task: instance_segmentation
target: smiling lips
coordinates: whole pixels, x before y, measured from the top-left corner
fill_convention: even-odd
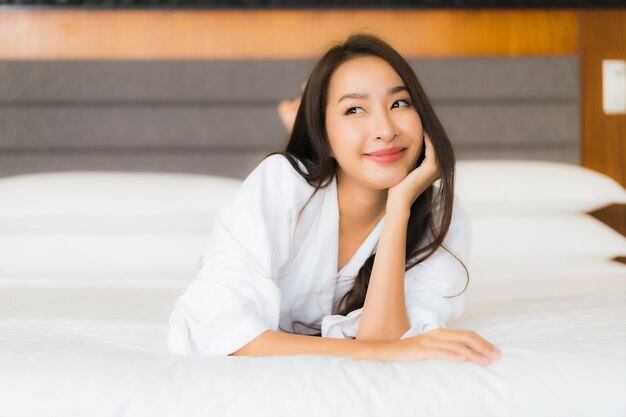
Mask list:
[[[400,147],[395,147],[393,148],[386,149],[366,154],[364,154],[365,157],[372,160],[376,162],[385,163],[392,163],[400,159],[404,155],[406,148]]]

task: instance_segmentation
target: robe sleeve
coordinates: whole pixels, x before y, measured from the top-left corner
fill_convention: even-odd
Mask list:
[[[465,269],[458,260],[443,247],[439,247],[429,258],[405,272],[405,300],[410,327],[401,337],[402,339],[421,334],[440,327],[446,327],[446,322],[451,318],[459,317],[462,313],[464,305],[464,293],[455,297],[445,298],[445,296],[453,296],[462,292],[466,284],[467,276]],[[442,244],[458,257],[467,268],[471,249],[471,225],[469,217],[455,199],[451,223],[447,234]],[[322,321],[322,337],[343,338],[355,338],[358,329],[362,308],[350,312],[347,316],[337,315],[329,315],[324,317]]]
[[[278,330],[281,294],[277,282],[290,255],[290,238],[292,219],[285,198],[290,195],[284,176],[285,172],[268,172],[268,167],[262,167],[247,178],[235,198],[216,215],[209,240],[202,257],[202,265],[188,288],[175,303],[169,322],[168,346],[172,353],[189,356],[226,355],[234,352],[267,330]],[[283,174],[282,185],[277,182],[277,174]]]

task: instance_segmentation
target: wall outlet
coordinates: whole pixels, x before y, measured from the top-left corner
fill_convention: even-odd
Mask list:
[[[626,114],[626,60],[602,60],[603,74],[603,109],[605,114]]]

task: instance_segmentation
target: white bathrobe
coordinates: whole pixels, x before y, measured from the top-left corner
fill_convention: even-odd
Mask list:
[[[362,264],[375,251],[384,223],[384,216],[349,261],[338,273],[338,231],[339,219],[336,180],[315,194],[297,222],[298,212],[314,190],[282,155],[272,155],[261,162],[245,180],[236,194],[217,215],[202,260],[202,265],[192,283],[177,301],[170,319],[169,346],[173,353],[185,355],[227,355],[237,350],[267,330],[294,332],[293,320],[321,324],[322,337],[352,338],[356,336],[362,309],[354,310],[346,316],[332,314],[332,308],[351,287]],[[445,299],[462,291],[466,283],[466,271],[455,257],[440,247],[432,256],[405,273],[405,296],[410,328],[401,338],[417,335],[445,325],[448,318],[460,316],[463,308],[464,295]],[[460,208],[455,197],[452,221],[443,244],[467,265],[471,239],[470,223],[466,213]],[[296,324],[297,333],[310,334],[315,331]]]

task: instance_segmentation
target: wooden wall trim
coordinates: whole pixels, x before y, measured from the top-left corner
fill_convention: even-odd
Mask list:
[[[581,88],[581,109],[582,113],[581,122],[582,139],[581,148],[582,155],[581,162],[583,166],[608,175],[626,187],[626,114],[605,115],[603,111],[602,100],[602,59],[626,59],[626,10],[618,11],[613,11],[593,11],[581,12],[580,19],[580,36]]]
[[[317,57],[329,44],[356,30],[366,30],[388,39],[406,57],[509,56],[536,56],[573,55],[577,54],[577,15],[575,10],[419,10],[325,10],[219,11],[97,10],[93,11],[71,10],[0,10],[0,60],[49,59],[87,59],[91,60],[130,59],[276,59]]]

